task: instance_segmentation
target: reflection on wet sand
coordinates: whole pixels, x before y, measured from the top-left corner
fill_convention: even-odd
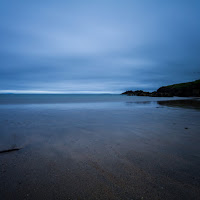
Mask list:
[[[125,104],[129,106],[134,104],[137,105],[148,105],[156,102],[148,101],[132,101],[134,102],[128,101],[130,102],[125,102],[127,103]]]
[[[190,100],[179,100],[163,101],[158,101],[157,103],[162,106],[177,107],[184,108],[199,109],[200,109],[200,99],[192,99]]]
[[[66,104],[32,105],[4,106],[4,109],[0,109],[0,150],[14,147],[24,147],[18,151],[0,154],[0,199],[13,199],[17,200],[26,199],[110,199],[116,200],[125,199],[181,200],[196,199],[200,198],[200,167],[200,139],[199,135],[200,125],[200,110],[188,109],[170,109],[165,101],[160,109],[156,109],[158,103],[150,101],[127,103],[116,103],[72,104]]]

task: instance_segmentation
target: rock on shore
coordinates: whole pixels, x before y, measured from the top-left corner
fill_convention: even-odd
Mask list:
[[[122,95],[135,96],[143,96],[160,97],[171,97],[175,96],[184,97],[200,97],[200,80],[196,80],[196,81],[184,83],[177,84],[166,86],[160,87],[157,91],[151,92],[145,92],[141,90],[132,91],[132,90],[127,91],[123,93],[122,94]]]

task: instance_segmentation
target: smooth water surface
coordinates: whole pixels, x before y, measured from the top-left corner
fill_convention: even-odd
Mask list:
[[[18,151],[0,154],[0,199],[102,199],[200,199],[200,119],[199,100],[176,98],[131,97],[118,95],[7,95],[0,95],[0,151],[12,148],[23,148]]]

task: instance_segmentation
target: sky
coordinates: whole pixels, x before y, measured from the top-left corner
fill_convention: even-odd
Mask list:
[[[0,0],[0,92],[35,93],[119,93],[130,89],[134,90],[141,89],[147,91],[153,91],[162,86],[172,84],[200,79],[200,0],[194,0],[108,0],[36,0],[32,1],[22,0]]]

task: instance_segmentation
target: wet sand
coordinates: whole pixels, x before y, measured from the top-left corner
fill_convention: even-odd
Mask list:
[[[192,107],[184,106],[184,102],[180,108],[181,102],[167,102],[158,103],[149,101],[141,102],[132,102],[128,101],[117,103],[93,103],[71,106],[63,104],[35,105],[15,105],[2,106],[0,110],[0,150],[11,148],[23,148],[18,151],[0,154],[0,199],[71,199],[163,199],[182,199],[200,199],[200,113],[195,101]]]

